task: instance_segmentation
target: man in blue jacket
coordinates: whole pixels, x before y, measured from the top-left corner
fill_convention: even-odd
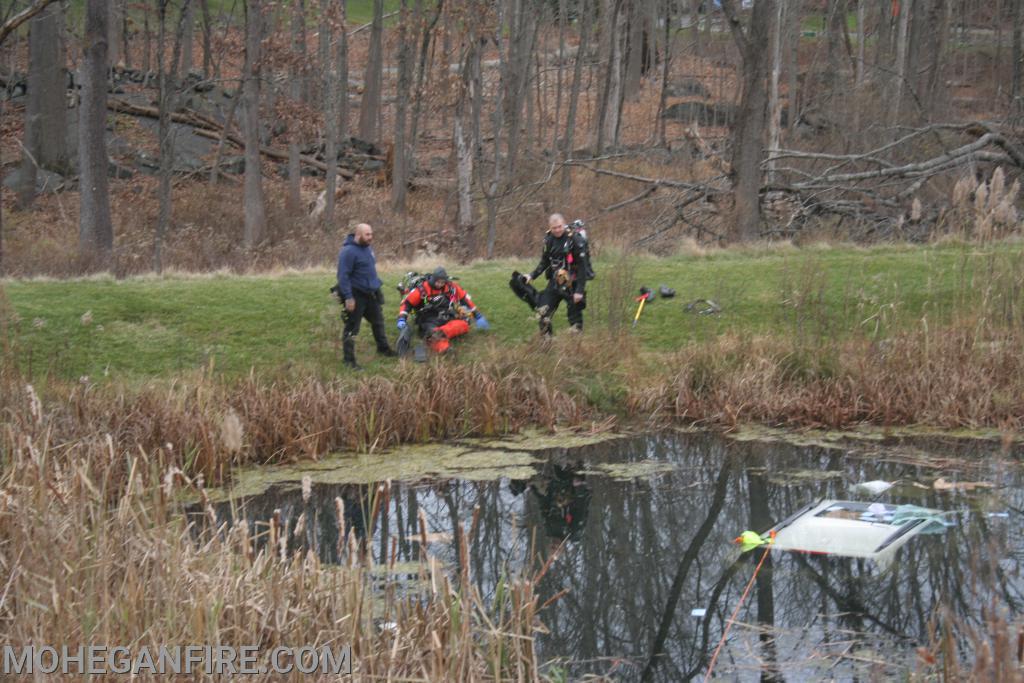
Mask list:
[[[343,337],[344,364],[353,369],[360,369],[355,360],[355,337],[358,333],[361,321],[364,317],[370,322],[378,353],[390,357],[396,355],[389,345],[386,335],[382,309],[384,298],[381,288],[382,284],[376,272],[375,256],[371,246],[374,234],[370,225],[363,223],[356,226],[353,233],[348,235],[339,254],[337,270],[337,291],[344,304],[343,318],[345,322]]]

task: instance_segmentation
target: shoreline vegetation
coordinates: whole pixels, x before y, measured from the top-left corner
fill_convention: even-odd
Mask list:
[[[513,261],[452,268],[496,327],[492,334],[471,333],[455,356],[421,364],[372,361],[359,377],[340,370],[338,307],[326,294],[330,275],[315,273],[238,277],[3,282],[0,286],[0,563],[9,579],[0,593],[0,638],[11,644],[42,642],[178,643],[351,645],[357,676],[434,680],[557,680],[558,672],[536,661],[532,643],[541,608],[532,591],[537,576],[512,577],[496,596],[477,595],[466,577],[452,576],[425,557],[416,571],[419,589],[406,593],[378,576],[349,533],[343,566],[329,566],[280,542],[295,532],[269,524],[258,541],[239,527],[197,530],[180,515],[177,492],[228,483],[235,467],[316,460],[337,452],[376,452],[400,445],[512,434],[528,429],[588,433],[681,426],[731,430],[750,423],[790,429],[852,429],[860,426],[984,430],[1013,440],[1024,419],[1024,300],[1024,250],[1019,243],[917,247],[691,254],[659,259],[608,253],[598,260],[584,335],[566,334],[564,319],[557,319],[555,340],[537,340],[535,321],[506,288]],[[677,299],[655,301],[631,332],[635,289],[664,283],[678,289]],[[722,305],[721,315],[685,314],[685,302],[708,297]],[[360,361],[371,358],[368,329],[360,337]],[[386,287],[402,272],[388,269]]]

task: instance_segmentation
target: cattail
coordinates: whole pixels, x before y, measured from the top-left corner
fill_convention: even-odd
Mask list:
[[[914,222],[920,222],[922,215],[922,207],[921,203],[919,199],[915,197],[912,203],[910,220]]]
[[[977,215],[983,215],[987,213],[988,205],[988,188],[984,183],[980,183],[976,189],[975,194],[974,208]]]
[[[990,186],[990,192],[991,202],[990,206],[995,204],[1002,200],[1005,188],[1005,176],[1001,167],[997,167],[992,176]]]
[[[221,425],[221,437],[223,445],[226,451],[233,454],[241,451],[243,445],[244,431],[240,418],[233,408],[229,408],[222,418]]]
[[[281,513],[280,509],[275,509],[272,514],[269,524],[269,552],[273,553],[276,547],[281,528]]]
[[[305,530],[306,520],[306,516],[304,512],[299,515],[299,516],[294,527],[293,532],[293,536],[297,539],[303,535]]]
[[[173,492],[176,475],[180,472],[176,466],[168,469],[163,478],[163,488],[165,497],[170,498]]]
[[[964,176],[955,184],[952,197],[952,205],[955,210],[960,210],[964,208],[968,205],[971,188],[971,180],[969,176]]]
[[[996,208],[993,214],[993,218],[997,224],[1011,228],[1016,226],[1017,220],[1017,211],[1015,207],[1011,202],[1004,199]]]
[[[312,490],[312,480],[309,475],[305,475],[302,480],[302,498],[304,503],[308,503],[310,499]]]
[[[42,420],[42,408],[40,399],[31,384],[26,384],[26,392],[28,396],[31,417],[36,424],[40,424]]]

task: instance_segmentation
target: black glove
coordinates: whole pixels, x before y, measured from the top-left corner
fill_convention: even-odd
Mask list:
[[[378,288],[375,292],[375,297],[379,305],[384,306],[385,304],[385,299],[384,294],[382,288]]]

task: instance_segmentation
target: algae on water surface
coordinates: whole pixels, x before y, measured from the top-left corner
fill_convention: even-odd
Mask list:
[[[620,436],[612,434],[567,434],[549,435],[528,432],[495,439],[462,439],[452,443],[437,443],[403,446],[387,452],[364,454],[346,453],[292,465],[245,468],[237,471],[231,485],[207,491],[211,503],[261,494],[271,485],[300,481],[307,476],[313,484],[370,484],[386,480],[411,481],[454,478],[476,481],[491,481],[501,478],[528,479],[536,474],[538,466],[543,463],[542,453],[555,448],[573,448],[597,444]]]

